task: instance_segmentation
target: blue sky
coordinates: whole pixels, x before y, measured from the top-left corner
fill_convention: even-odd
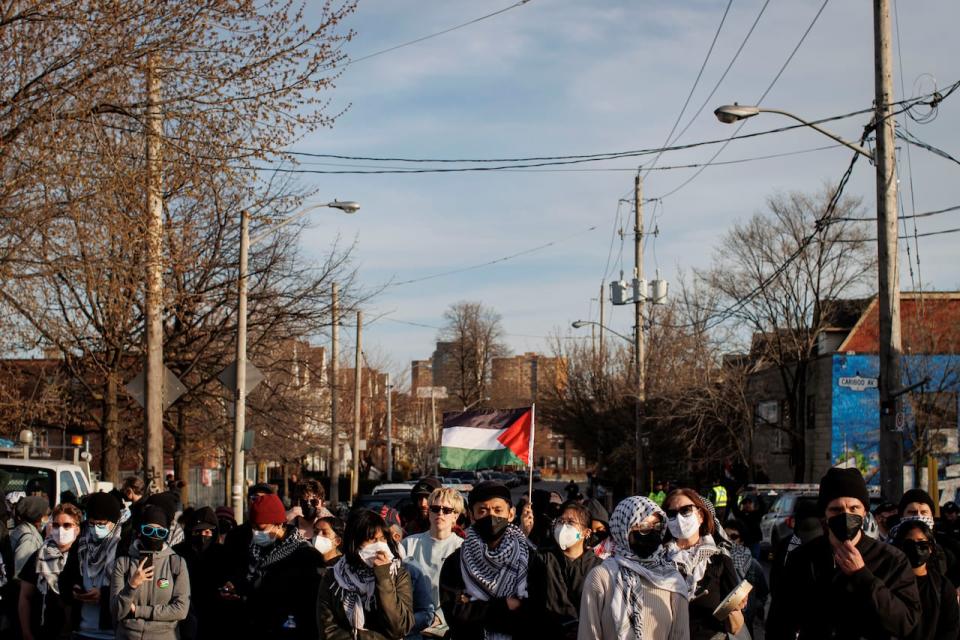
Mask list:
[[[527,4],[477,24],[346,67],[331,97],[331,111],[350,106],[333,127],[309,135],[294,150],[364,156],[483,158],[566,155],[658,147],[665,141],[702,63],[727,2],[702,0],[617,1],[531,0]],[[365,286],[415,278],[485,262],[557,240],[556,245],[497,265],[384,290],[366,312],[379,319],[365,330],[365,350],[407,383],[409,360],[430,356],[437,331],[396,321],[440,326],[444,309],[458,300],[479,300],[499,311],[513,352],[547,349],[544,337],[578,319],[597,319],[596,299],[607,261],[619,200],[632,192],[633,171],[650,156],[574,166],[618,170],[399,175],[300,175],[301,186],[317,191],[317,199],[355,199],[363,204],[359,215],[348,217],[320,210],[303,238],[305,254],[318,257],[336,234],[357,239],[356,262]],[[646,226],[659,228],[659,237],[648,239],[645,266],[649,279],[657,268],[674,283],[678,272],[708,266],[718,239],[735,223],[763,209],[765,199],[777,190],[814,191],[842,176],[851,156],[846,150],[834,148],[793,156],[707,168],[695,181],[647,209]],[[763,104],[815,119],[871,107],[873,92],[872,3],[832,0]],[[716,122],[713,107],[735,101],[751,105],[763,93],[821,6],[821,0],[772,0],[736,64],[679,143],[730,136],[735,128]],[[960,5],[955,0],[899,1],[901,47],[895,50],[895,86],[901,98],[901,74],[907,97],[960,80],[955,28],[960,22]],[[345,49],[354,58],[459,24],[509,5],[510,1],[364,0],[348,22],[358,35]],[[912,147],[908,174],[905,148],[900,151],[901,188],[907,213],[960,205],[960,166]],[[680,127],[684,127],[718,80],[763,4],[761,0],[735,0]],[[919,239],[922,281],[926,289],[960,290],[957,234]],[[824,147],[831,142],[810,129],[732,142],[717,159],[723,161]],[[960,91],[941,105],[937,119],[924,125],[899,117],[915,136],[960,156]],[[670,192],[693,174],[693,170],[652,171],[645,177],[644,196],[657,197]],[[869,212],[875,205],[873,167],[859,162],[847,192],[862,196]],[[706,162],[716,146],[664,154],[658,166]],[[960,211],[917,221],[919,233],[959,227]],[[868,115],[829,124],[833,132],[857,139]],[[762,115],[747,122],[742,134],[790,124],[780,116]],[[629,334],[631,311],[620,307],[607,314],[610,327]],[[616,239],[607,280],[617,272],[622,252]],[[621,257],[628,272],[633,266],[629,236]],[[911,287],[904,253],[901,270],[901,287]],[[311,164],[307,158],[301,169],[350,168]]]

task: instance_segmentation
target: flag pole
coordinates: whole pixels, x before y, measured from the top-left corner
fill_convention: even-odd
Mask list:
[[[529,474],[528,485],[528,504],[532,504],[533,476],[535,426],[535,402],[531,406],[531,424],[530,443],[528,453],[528,470]]]

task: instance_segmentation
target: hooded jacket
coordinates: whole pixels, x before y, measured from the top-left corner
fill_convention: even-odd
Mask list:
[[[590,570],[599,565],[602,561],[589,549],[585,549],[581,556],[573,560],[568,559],[558,547],[531,553],[528,575],[530,634],[543,632],[544,637],[554,638],[575,637],[577,630],[577,624],[580,613],[580,605],[585,579]]]
[[[139,541],[130,546],[130,555],[117,558],[111,583],[110,600],[111,611],[116,627],[116,639],[121,640],[177,640],[177,624],[188,616],[190,598],[190,581],[186,563],[166,545],[154,555],[154,575],[150,581],[145,581],[136,589],[132,588],[130,582],[137,571],[141,556]],[[131,612],[131,604],[136,606],[135,612]]]
[[[903,553],[891,545],[878,542],[862,534],[856,546],[866,566],[850,576],[843,574],[835,565],[829,536],[818,537],[792,552],[774,593],[766,630],[766,640],[843,640],[850,639],[887,640],[891,637],[908,637],[921,616],[921,606],[916,582],[909,563]]]

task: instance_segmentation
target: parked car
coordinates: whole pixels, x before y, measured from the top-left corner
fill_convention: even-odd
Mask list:
[[[447,477],[455,480],[459,483],[472,485],[479,482],[483,479],[477,471],[469,470],[455,470],[447,472]]]
[[[768,550],[776,547],[780,541],[793,535],[794,522],[794,515],[798,505],[804,502],[811,502],[815,504],[817,500],[817,492],[803,491],[805,492],[785,492],[780,494],[769,511],[762,518],[760,524],[762,539],[760,544],[761,549]]]
[[[412,505],[412,501],[410,497],[409,488],[404,492],[382,492],[374,494],[358,496],[351,504],[351,510],[364,509],[368,509],[379,512],[383,506],[388,506],[402,513],[404,508]]]
[[[376,495],[384,493],[402,493],[409,494],[409,493],[413,485],[406,483],[386,483],[375,486],[372,490],[372,495]]]

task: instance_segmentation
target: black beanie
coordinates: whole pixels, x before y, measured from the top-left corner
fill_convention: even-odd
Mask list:
[[[89,495],[86,504],[86,516],[88,520],[106,520],[110,522],[115,523],[119,521],[121,513],[122,505],[114,496],[108,493],[99,492]]]
[[[821,514],[825,513],[827,505],[834,499],[845,497],[855,498],[861,501],[865,510],[869,510],[869,497],[866,485],[863,477],[859,470],[854,468],[844,469],[835,467],[828,470],[825,476],[821,479],[818,498],[818,509]]]
[[[160,492],[162,493],[151,494],[146,500],[146,505],[154,505],[160,507],[165,513],[167,517],[167,523],[172,522],[176,514],[177,510],[178,497],[171,492]],[[149,522],[142,519],[143,523]]]
[[[934,503],[930,495],[925,491],[921,489],[911,489],[904,493],[899,503],[898,510],[898,516],[903,517],[905,508],[911,503],[920,503],[928,505],[933,513],[935,510]]]
[[[144,507],[141,518],[141,525],[155,524],[169,529],[170,525],[170,520],[163,508],[156,505],[149,504]]]
[[[213,509],[209,507],[202,507],[194,512],[192,516],[192,521],[191,530],[196,531],[206,529],[218,530],[218,519]]]
[[[494,481],[482,481],[473,487],[469,494],[468,500],[471,507],[475,504],[496,498],[500,498],[506,501],[508,505],[512,506],[512,497],[509,489],[504,484]]]

